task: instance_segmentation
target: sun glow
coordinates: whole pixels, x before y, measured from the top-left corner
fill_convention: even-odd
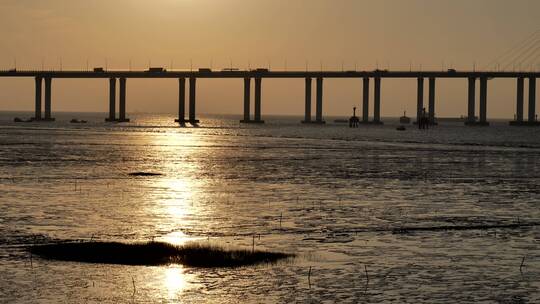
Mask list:
[[[178,265],[170,266],[165,268],[164,279],[164,288],[168,290],[169,299],[174,298],[180,294],[185,290],[186,290],[189,284],[187,280],[186,275],[184,272],[184,268]]]
[[[175,231],[166,235],[159,239],[162,241],[176,245],[182,245],[186,243],[187,242],[195,240],[194,238],[190,237],[183,232],[181,231]]]
[[[183,232],[190,227],[190,221],[197,212],[197,204],[201,190],[201,180],[197,178],[201,164],[199,160],[200,147],[204,145],[204,141],[197,135],[172,132],[165,134],[154,134],[148,145],[154,149],[153,153],[160,155],[160,162],[155,164],[164,175],[160,178],[154,179],[153,186],[155,197],[152,212],[161,219],[156,230],[162,233],[157,239],[177,245],[182,245],[188,241],[196,240]]]

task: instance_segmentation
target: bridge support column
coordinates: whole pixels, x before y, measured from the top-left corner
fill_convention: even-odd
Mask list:
[[[258,78],[255,78],[255,108],[254,119],[254,123],[264,123],[264,122],[261,118],[261,99],[262,91],[261,93],[262,87],[262,80],[260,77],[256,77]]]
[[[315,123],[322,124],[326,123],[325,122],[322,117],[323,94],[323,80],[322,76],[317,78],[316,97],[316,119]]]
[[[307,77],[306,79],[305,77],[305,114],[304,119],[301,123],[311,123],[311,105],[312,85],[312,79],[311,77]]]
[[[362,117],[362,122],[365,123],[369,123],[369,78],[364,76],[363,81],[363,98]]]
[[[46,76],[45,81],[45,106],[44,119],[42,120],[49,121],[54,121],[55,119],[51,117],[51,95],[52,78]]]
[[[110,122],[115,122],[116,120],[116,78],[110,78],[109,81],[109,117],[105,119],[105,121]]]
[[[382,124],[382,122],[380,118],[380,107],[381,85],[381,81],[380,77],[375,77],[374,80],[374,114],[373,123],[378,124]]]
[[[490,124],[487,121],[487,76],[486,78],[485,76],[480,78],[480,106],[479,110],[480,110],[479,116],[480,120],[478,123],[479,125],[486,126]]]
[[[512,125],[522,125],[524,124],[523,120],[523,116],[524,94],[524,78],[520,77],[517,78],[516,95],[516,112],[514,121],[510,121],[509,124]]]
[[[119,103],[119,117],[118,122],[128,122],[131,120],[127,118],[126,117],[126,78],[120,78],[119,80],[120,84]]]
[[[41,120],[41,116],[42,104],[41,99],[42,101],[42,77],[36,77],[35,80],[35,114],[33,118],[33,120],[37,121]]]
[[[421,118],[423,114],[423,101],[424,81],[423,77],[418,77],[417,80],[417,108],[416,123],[419,123]]]
[[[529,77],[529,94],[528,99],[529,97],[528,114],[528,124],[532,125],[536,125],[540,123],[537,120],[536,111],[535,113],[536,93],[536,78],[534,77]]]
[[[476,123],[475,112],[475,98],[476,90],[475,86],[476,82],[476,78],[474,77],[469,77],[468,80],[468,112],[466,122],[465,120],[465,125],[473,125]]]
[[[179,90],[178,111],[178,119],[175,119],[175,122],[177,122],[181,124],[185,124],[186,120],[185,119],[185,85],[186,81],[185,78],[179,78]]]
[[[243,119],[239,122],[244,123],[248,123],[251,121],[250,116],[250,104],[251,90],[250,92],[251,86],[251,79],[250,77],[246,77],[245,79],[244,77],[244,108]]]
[[[189,86],[189,121],[192,125],[193,124],[199,123],[199,120],[196,119],[196,111],[195,113],[196,107],[195,109],[196,103],[196,78],[194,77],[190,77]]]
[[[429,79],[429,110],[428,108],[429,114],[429,122],[432,126],[437,124],[435,120],[435,90],[436,78],[432,77],[430,78]]]
[[[524,96],[524,79],[520,77],[517,81],[517,85],[516,112],[516,120],[520,122],[524,121],[523,120],[523,116]]]

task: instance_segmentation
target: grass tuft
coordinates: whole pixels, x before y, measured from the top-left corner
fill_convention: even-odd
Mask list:
[[[193,267],[236,267],[266,263],[274,263],[280,260],[293,257],[293,254],[255,250],[227,249],[215,245],[194,243],[189,243],[180,246],[162,242],[127,243],[113,242],[94,242],[70,242],[39,245],[28,247],[31,253],[46,259],[92,263],[97,263],[131,265],[157,265],[180,264]]]

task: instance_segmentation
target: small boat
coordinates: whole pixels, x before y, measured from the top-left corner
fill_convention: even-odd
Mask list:
[[[15,117],[14,120],[14,122],[23,122],[23,119],[19,118],[20,117]]]
[[[405,131],[406,130],[405,126],[401,125],[397,127],[396,130],[401,131]]]
[[[399,121],[401,122],[399,123],[406,124],[410,124],[410,120],[411,121],[409,117],[406,116],[406,112],[405,110],[403,116],[401,116]]]
[[[70,123],[87,123],[87,121],[85,120],[79,120],[74,118],[70,120]]]

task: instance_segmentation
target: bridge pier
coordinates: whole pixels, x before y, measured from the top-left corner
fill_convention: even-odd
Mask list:
[[[305,114],[304,119],[301,123],[311,123],[311,105],[312,85],[312,79],[311,77],[307,77],[306,79],[305,77]]]
[[[239,122],[244,123],[265,123],[261,118],[261,99],[262,91],[261,93],[262,82],[262,78],[258,77],[255,78],[255,90],[254,97],[255,101],[254,108],[254,118],[255,119],[251,120],[250,106],[251,100],[251,78],[247,76],[244,80],[244,110],[243,119]]]
[[[42,95],[42,77],[35,77],[35,113],[33,119],[33,120],[37,121],[41,120],[41,116],[42,102],[41,103]]]
[[[362,117],[362,123],[369,123],[369,78],[364,76],[363,81],[363,98]]]
[[[373,123],[376,124],[382,124],[382,122],[380,118],[380,99],[381,81],[380,77],[375,77],[374,80],[374,112]]]
[[[186,121],[185,118],[185,85],[186,81],[185,78],[179,78],[179,90],[178,111],[178,118],[174,121],[184,125]]]
[[[322,76],[317,78],[316,97],[316,118],[315,123],[320,124],[324,124],[325,122],[322,117],[323,96],[323,80]]]
[[[189,84],[189,122],[192,124],[196,124],[200,122],[196,118],[196,114],[195,110],[196,102],[196,78],[194,77],[190,77]]]
[[[126,117],[126,78],[121,77],[119,80],[120,84],[119,101],[119,117],[118,122],[128,122],[131,120],[127,118]]]
[[[475,101],[476,87],[475,89],[476,82],[476,78],[474,77],[469,77],[468,80],[468,111],[467,118],[465,122],[465,125],[473,125],[476,123],[475,110]]]
[[[537,119],[537,116],[535,111],[536,95],[536,78],[534,77],[529,77],[529,94],[528,99],[529,97],[528,116],[528,124],[531,125],[540,125],[540,124]]]
[[[44,116],[43,120],[48,121],[54,121],[55,119],[51,117],[51,96],[52,94],[51,90],[52,82],[52,78],[46,76],[45,81],[45,109]]]
[[[428,95],[429,100],[429,104],[428,113],[429,123],[432,125],[436,125],[437,123],[435,120],[435,90],[436,78],[430,76],[429,81],[429,97]]]
[[[480,109],[479,117],[480,115],[480,120],[477,124],[484,126],[488,126],[490,122],[487,122],[487,83],[488,79],[485,76],[480,78],[480,104],[479,111]]]
[[[523,116],[524,96],[524,78],[520,77],[517,81],[517,85],[516,108],[516,120],[519,122],[523,122]]]
[[[256,77],[255,80],[255,106],[254,123],[264,123],[264,122],[261,118],[261,106],[262,84],[262,80],[260,77]]]
[[[520,125],[524,125],[523,116],[524,94],[524,79],[523,77],[519,77],[517,78],[516,93],[516,109],[515,120],[509,122],[510,125],[514,125],[515,126]]]
[[[109,117],[104,120],[107,122],[115,122],[116,120],[116,78],[110,78],[109,81]]]
[[[479,119],[477,120],[475,116],[475,112],[476,78],[474,77],[469,77],[468,98],[468,116],[465,125],[474,126],[488,126],[490,122],[487,122],[487,83],[488,79],[483,75],[480,79],[480,92]]]
[[[416,122],[414,123],[418,124],[423,114],[423,108],[424,110],[423,103],[424,85],[424,81],[423,77],[418,77],[417,80],[417,109]]]
[[[536,77],[533,76],[529,76],[528,101],[528,119],[526,122],[524,119],[524,113],[523,109],[524,105],[524,77],[517,77],[517,82],[516,107],[516,111],[515,120],[509,122],[510,125],[515,126],[540,126],[540,122],[538,121],[535,109],[536,101]]]
[[[246,77],[245,79],[244,77],[244,108],[243,119],[239,122],[244,123],[248,123],[251,121],[250,116],[250,111],[251,83],[251,79],[250,77]]]

